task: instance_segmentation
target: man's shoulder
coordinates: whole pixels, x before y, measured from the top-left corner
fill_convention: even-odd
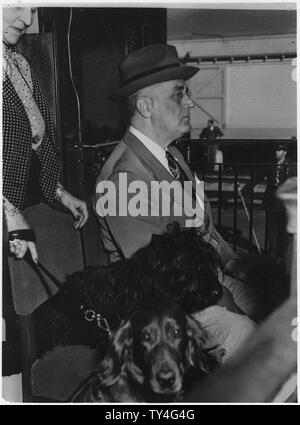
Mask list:
[[[103,166],[97,181],[98,182],[104,179],[112,181],[119,181],[119,177],[120,173],[126,173],[130,180],[131,176],[135,177],[139,176],[140,172],[140,168],[139,161],[135,154],[132,150],[128,148],[127,144],[122,140],[121,140],[109,157],[105,162]]]
[[[101,170],[99,178],[109,176],[116,165],[126,157],[126,153],[128,150],[127,146],[122,139],[117,144],[111,153],[106,160]]]

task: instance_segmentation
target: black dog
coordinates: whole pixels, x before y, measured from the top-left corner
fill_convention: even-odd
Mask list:
[[[60,344],[85,344],[93,347],[103,340],[107,342],[108,332],[102,329],[107,326],[111,330],[117,329],[121,321],[129,318],[145,298],[154,297],[163,300],[172,300],[181,306],[185,312],[190,313],[201,310],[217,302],[222,294],[222,287],[218,280],[217,271],[219,267],[219,259],[214,249],[207,243],[202,240],[196,229],[180,229],[177,225],[173,225],[163,235],[154,235],[149,245],[136,252],[130,259],[122,260],[108,266],[91,267],[84,271],[76,273],[68,277],[61,290],[51,299],[38,308],[36,312],[40,345],[44,351]],[[46,323],[51,327],[46,329]]]
[[[104,359],[99,364],[97,370],[72,399],[73,402],[88,402],[92,403],[107,402],[163,402],[178,401],[185,390],[193,382],[209,374],[218,364],[223,354],[218,352],[219,358],[213,357],[206,353],[202,349],[205,338],[204,332],[196,321],[185,314],[179,306],[172,302],[162,303],[157,300],[152,300],[144,305],[134,313],[129,321],[116,330],[109,342]]]

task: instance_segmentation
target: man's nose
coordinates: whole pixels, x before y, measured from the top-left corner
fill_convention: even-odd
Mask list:
[[[192,99],[190,94],[185,93],[185,105],[190,108],[193,108],[195,105],[194,101]]]

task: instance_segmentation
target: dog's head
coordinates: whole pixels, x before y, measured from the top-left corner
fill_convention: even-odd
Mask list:
[[[142,373],[144,382],[154,393],[163,394],[175,394],[181,391],[183,382],[183,377],[186,365],[186,351],[188,347],[187,322],[185,316],[179,306],[173,303],[163,304],[153,304],[139,310],[133,317],[131,321],[132,339],[132,359],[134,363]]]
[[[134,270],[133,274],[136,281],[140,286],[145,287],[153,286],[156,297],[166,300],[172,300],[181,306],[186,312],[191,313],[198,311],[215,304],[222,295],[222,286],[220,283],[220,276],[222,275],[220,259],[215,249],[208,243],[204,240],[196,228],[184,229],[175,223],[168,225],[168,231],[160,235],[153,235],[150,244],[136,252],[132,258],[128,261],[128,268]]]
[[[125,376],[139,386],[141,391],[145,394],[152,394],[177,397],[183,389],[186,376],[192,369],[194,374],[208,374],[216,362],[208,355],[203,350],[205,335],[199,324],[184,313],[178,305],[172,302],[162,303],[157,301],[148,303],[136,311],[128,322],[118,329],[113,337],[108,351],[104,359],[99,366],[98,376],[103,386],[110,386],[117,382],[120,378]]]

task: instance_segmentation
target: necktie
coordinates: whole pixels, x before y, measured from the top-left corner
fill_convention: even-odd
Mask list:
[[[166,156],[168,163],[169,169],[175,180],[179,180],[183,186],[184,182],[184,181],[188,180],[188,179],[185,173],[178,163],[177,161],[171,153],[167,150],[166,151]]]
[[[166,156],[171,174],[173,175],[174,179],[180,181],[180,182],[183,188],[184,187],[184,183],[185,181],[189,181],[189,179],[185,172],[171,153],[167,150],[166,151]],[[193,185],[192,192],[192,197],[195,202],[196,200],[196,194],[194,186]]]
[[[184,185],[184,181],[188,181],[189,180],[186,174],[172,154],[167,150],[166,151],[166,156],[168,163],[169,169],[175,180],[179,180],[181,183],[183,187]],[[203,233],[207,233],[208,231],[209,217],[205,208],[204,213]],[[196,193],[194,186],[193,185],[192,192],[192,197],[194,202],[197,202]]]

